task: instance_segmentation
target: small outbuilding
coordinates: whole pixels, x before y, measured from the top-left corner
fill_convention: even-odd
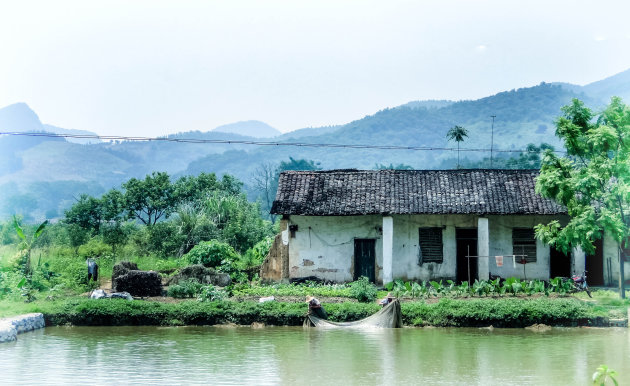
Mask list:
[[[586,267],[592,285],[612,283],[618,276],[618,247],[612,238],[606,237],[597,244],[597,253],[588,257],[577,247],[567,256],[534,237],[534,226],[556,219],[565,224],[568,220],[567,209],[535,193],[535,181],[539,171],[531,170],[351,170],[287,171],[280,175],[277,194],[270,213],[281,215],[280,232],[261,270],[261,278],[271,280],[279,280],[312,276],[331,282],[350,282],[363,275],[379,285],[396,279],[424,281],[429,280],[452,279],[458,282],[477,279],[487,279],[492,275],[538,279],[581,273]]]

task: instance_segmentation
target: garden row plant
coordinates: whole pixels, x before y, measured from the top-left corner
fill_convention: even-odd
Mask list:
[[[467,282],[463,282],[458,285],[452,280],[441,281],[417,282],[397,280],[386,285],[386,289],[391,292],[398,298],[405,298],[452,297],[450,298],[480,296],[502,296],[507,294],[514,296],[521,294],[527,295],[544,294],[547,296],[551,293],[556,293],[560,295],[565,295],[573,290],[574,287],[572,282],[564,278],[558,277],[552,279],[548,282],[536,279],[532,280],[525,280],[514,277],[511,277],[504,280],[497,278],[490,280],[480,280],[476,279],[471,285]]]

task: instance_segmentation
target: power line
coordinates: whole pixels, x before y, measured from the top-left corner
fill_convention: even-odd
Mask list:
[[[263,146],[292,146],[297,147],[330,148],[367,149],[390,150],[431,151],[454,151],[458,148],[440,147],[405,146],[383,145],[347,144],[323,143],[291,142],[275,142],[243,140],[203,139],[188,138],[156,137],[118,136],[111,136],[79,134],[67,134],[43,132],[0,132],[0,135],[37,137],[63,138],[86,139],[95,139],[111,141],[152,142],[168,142],[181,143],[204,144],[237,144]],[[462,148],[458,151],[471,152],[486,152],[492,150],[481,148]],[[502,150],[494,149],[493,152],[514,153],[526,153],[530,150]],[[564,153],[559,151],[554,151],[558,153]]]

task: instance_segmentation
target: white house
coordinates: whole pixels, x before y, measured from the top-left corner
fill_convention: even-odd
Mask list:
[[[568,218],[565,208],[535,194],[536,170],[333,170],[328,171],[287,171],[280,175],[278,190],[271,212],[281,216],[281,231],[261,271],[262,279],[278,280],[313,276],[333,282],[348,282],[364,276],[381,285],[395,279],[416,280],[453,279],[457,281],[488,279],[490,275],[543,279],[588,271],[591,285],[616,283],[619,268],[617,244],[609,236],[598,242],[595,256],[587,256],[577,247],[567,256],[534,238],[534,226],[555,219],[566,222]]]

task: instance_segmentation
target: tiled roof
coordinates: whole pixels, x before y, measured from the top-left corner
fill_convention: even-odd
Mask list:
[[[270,212],[274,214],[284,214],[322,216],[330,215],[393,214],[567,214],[565,208],[535,193],[535,180],[539,171],[528,170],[332,170],[328,171],[289,171],[281,173],[276,197]]]

